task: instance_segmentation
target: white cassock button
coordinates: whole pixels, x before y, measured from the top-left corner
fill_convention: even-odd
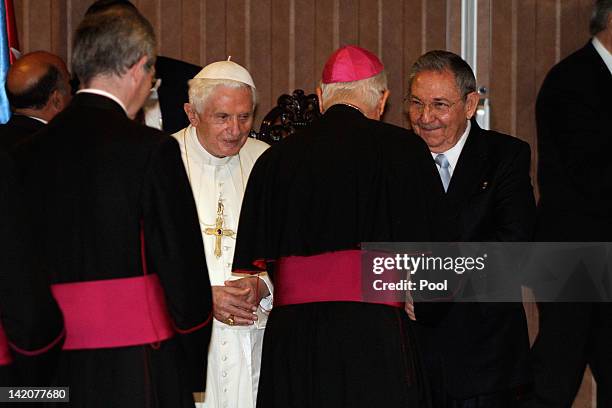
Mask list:
[[[222,361],[226,361],[227,360],[227,356],[223,355],[225,356],[222,356]]]
[[[225,393],[227,393],[227,388],[224,388],[223,391]]]
[[[227,372],[223,371],[225,372],[222,372],[222,376],[223,378],[227,377]]]
[[[227,343],[227,341],[224,341],[221,343],[224,347]]]

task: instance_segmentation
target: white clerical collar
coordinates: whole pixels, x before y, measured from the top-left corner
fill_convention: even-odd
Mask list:
[[[162,79],[158,78],[150,92],[149,98],[145,102],[142,108],[144,112],[145,120],[145,124],[150,127],[157,128],[155,129],[163,130],[163,121],[159,99],[158,90],[161,84]]]
[[[446,157],[449,163],[449,171],[452,178],[452,176],[455,168],[462,150],[465,144],[468,135],[471,129],[471,125],[470,120],[467,120],[466,128],[464,132],[457,143],[450,149],[444,152],[442,152]],[[435,160],[435,158],[439,153],[430,152]]]
[[[77,94],[82,93],[89,93],[104,96],[114,101],[119,104],[126,114],[127,115],[128,115],[127,110],[123,102],[116,96],[106,91],[100,89],[92,88],[86,88],[79,90],[76,92]]]
[[[597,37],[593,37],[592,42],[592,44],[596,50],[603,60],[612,75],[612,53],[599,41]]]
[[[201,144],[197,136],[196,128],[191,125],[187,128],[188,135],[186,144],[188,144],[187,148],[189,149],[189,152],[193,151],[195,156],[204,164],[207,165],[220,166],[228,164],[232,159],[238,155],[232,156],[228,156],[219,158],[209,153]]]

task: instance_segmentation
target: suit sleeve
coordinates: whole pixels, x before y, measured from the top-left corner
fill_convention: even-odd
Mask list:
[[[527,242],[532,240],[535,218],[535,201],[530,176],[530,161],[531,155],[529,145],[521,142],[515,154],[509,158],[505,167],[501,169],[494,204],[494,221],[493,230],[496,240],[500,242]]]
[[[143,224],[146,247],[146,266],[149,272],[158,275],[164,290],[169,311],[174,323],[185,360],[184,365],[188,373],[194,392],[204,391],[207,355],[211,331],[212,304],[211,289],[205,259],[204,249],[194,200],[180,155],[178,144],[174,138],[166,138],[154,152],[151,162],[151,168],[145,184]]]

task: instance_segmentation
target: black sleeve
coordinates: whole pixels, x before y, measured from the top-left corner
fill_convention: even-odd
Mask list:
[[[169,138],[163,141],[153,154],[149,173],[145,185],[143,220],[146,260],[148,272],[158,275],[165,292],[168,308],[176,329],[185,359],[185,366],[194,391],[202,391],[205,384],[207,353],[211,331],[212,301],[210,285],[196,207],[176,140]]]
[[[494,233],[497,242],[528,242],[532,240],[535,221],[535,201],[530,176],[530,169],[531,153],[528,143],[521,143],[517,151],[507,162],[507,166],[501,170],[494,205]]]
[[[0,246],[3,250],[0,272],[0,312],[2,321],[14,358],[14,363],[20,375],[19,382],[11,385],[48,385],[55,370],[64,335],[62,314],[51,293],[48,279],[32,261],[35,249],[28,245],[36,229],[24,215],[21,191],[17,183],[13,160],[6,153],[0,153]]]
[[[278,235],[272,231],[279,231],[277,217],[272,216],[279,210],[275,187],[270,185],[276,181],[271,170],[273,157],[272,148],[265,151],[256,161],[248,180],[242,204],[239,223],[240,232],[237,236],[236,247],[233,262],[233,270],[245,273],[255,273],[267,269],[267,261],[276,260],[278,253]]]

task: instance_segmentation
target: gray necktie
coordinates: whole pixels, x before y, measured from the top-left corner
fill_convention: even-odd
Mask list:
[[[436,164],[440,167],[439,170],[440,175],[445,192],[447,191],[451,178],[449,170],[449,164],[448,160],[444,154],[438,154],[434,160]]]

